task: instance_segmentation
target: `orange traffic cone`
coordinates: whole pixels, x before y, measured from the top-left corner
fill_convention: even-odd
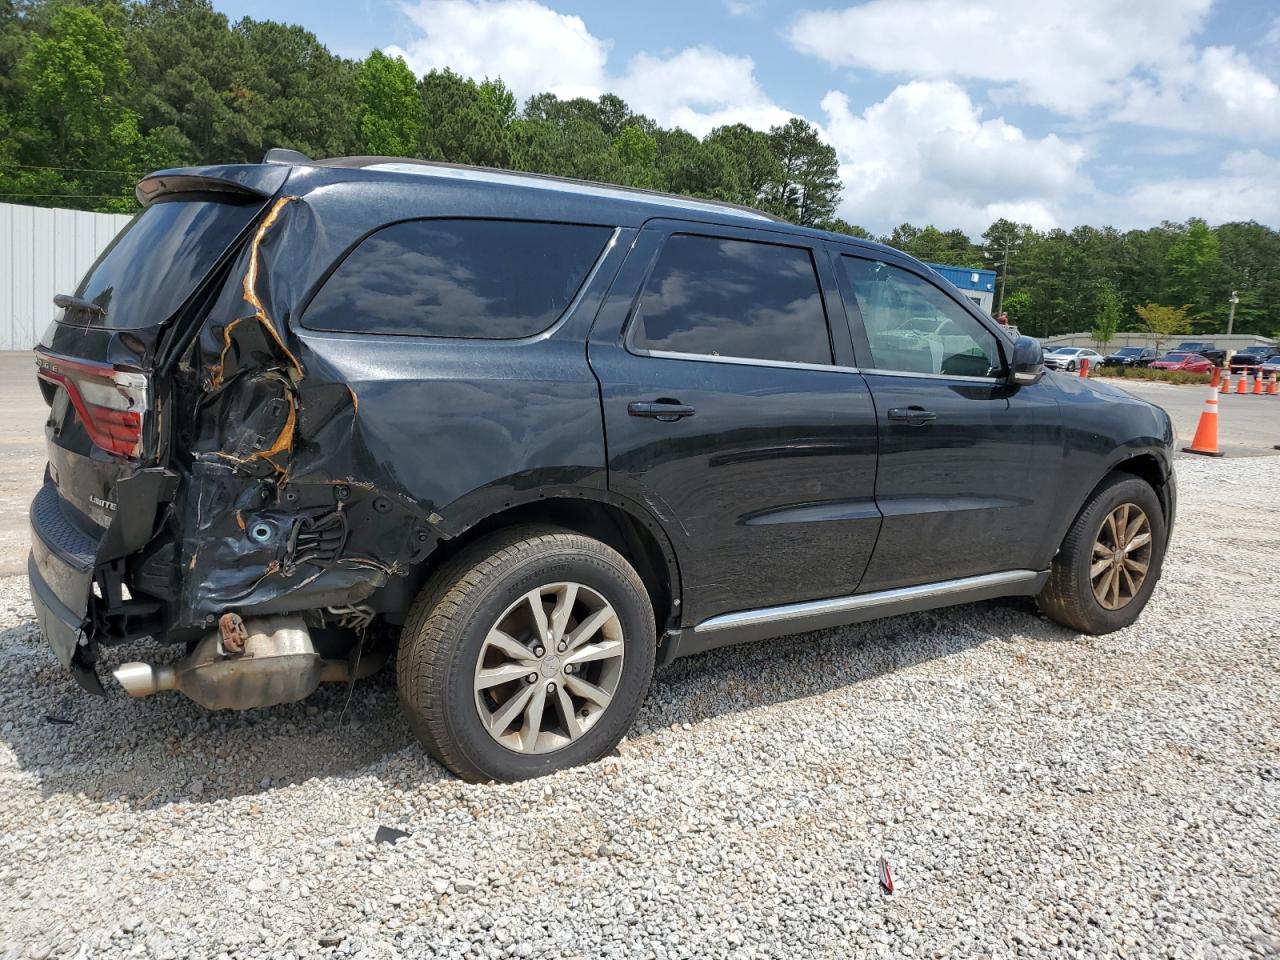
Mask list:
[[[1280,395],[1280,383],[1277,382],[1277,377],[1280,376],[1277,372],[1273,372],[1270,378],[1267,392],[1269,396]]]
[[[1247,371],[1242,371],[1237,383],[1236,394],[1245,394],[1247,391]]]
[[[1225,454],[1218,447],[1218,386],[1219,378],[1216,368],[1210,384],[1209,392],[1191,446],[1182,448],[1185,452],[1214,457],[1221,457]]]
[[[1262,374],[1260,370],[1255,373],[1253,378],[1254,382],[1252,392],[1255,395],[1263,395],[1264,391],[1262,381]]]
[[[1215,368],[1215,376],[1221,374],[1221,393],[1228,394],[1231,392],[1231,385],[1230,372],[1223,368]]]
[[[1083,358],[1079,370],[1079,377],[1084,378],[1089,378],[1089,358]]]

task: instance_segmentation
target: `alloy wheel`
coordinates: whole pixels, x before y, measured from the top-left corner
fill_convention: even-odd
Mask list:
[[[493,740],[519,753],[546,753],[561,749],[584,735],[604,715],[617,691],[622,674],[624,646],[620,617],[600,593],[580,583],[562,582],[543,585],[524,594],[500,616],[487,633],[474,672],[475,703],[482,723]]]
[[[1090,575],[1094,595],[1100,605],[1109,610],[1118,610],[1130,603],[1141,589],[1147,577],[1152,555],[1152,533],[1149,519],[1144,511],[1134,503],[1123,503],[1112,510],[1103,522],[1093,545]]]

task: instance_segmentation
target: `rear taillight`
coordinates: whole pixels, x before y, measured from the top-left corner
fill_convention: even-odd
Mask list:
[[[105,451],[121,456],[135,458],[141,454],[144,416],[148,408],[149,385],[147,375],[136,371],[120,370],[111,365],[70,358],[37,350],[36,359],[38,377],[43,381],[60,386],[65,389],[91,441]]]

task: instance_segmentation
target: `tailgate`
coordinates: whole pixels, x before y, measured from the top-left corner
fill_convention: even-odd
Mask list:
[[[107,621],[130,609],[117,562],[145,547],[155,534],[162,505],[175,494],[176,477],[164,469],[168,441],[164,413],[167,393],[166,352],[184,331],[197,326],[208,297],[220,284],[223,268],[240,246],[266,202],[260,195],[186,192],[156,197],[110,244],[72,294],[60,294],[56,301],[62,310],[36,349],[37,376],[50,411],[46,426],[48,462],[43,486],[31,505],[32,549],[27,570],[41,629],[63,664],[72,668],[83,685],[101,692],[91,668],[98,640],[122,639],[108,635]]]

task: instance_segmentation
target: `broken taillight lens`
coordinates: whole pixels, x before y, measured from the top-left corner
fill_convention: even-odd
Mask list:
[[[141,454],[143,419],[148,407],[149,383],[147,375],[141,372],[116,369],[113,365],[75,359],[41,351],[36,351],[37,374],[40,379],[65,389],[91,441],[106,452],[135,459]]]

